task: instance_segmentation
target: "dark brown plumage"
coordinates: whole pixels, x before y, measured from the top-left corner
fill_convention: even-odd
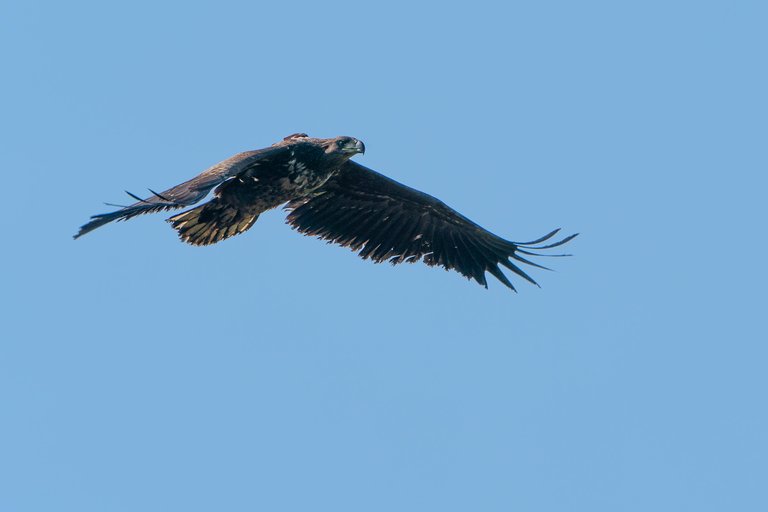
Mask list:
[[[519,262],[545,269],[521,255],[536,256],[538,251],[563,245],[577,235],[572,235],[545,245],[559,230],[554,231],[534,241],[522,243],[507,241],[482,228],[432,196],[413,189],[349,160],[354,155],[366,151],[362,142],[351,137],[324,139],[311,138],[304,134],[294,134],[268,148],[238,154],[210,168],[191,180],[145,199],[129,194],[139,202],[111,213],[96,215],[75,234],[77,238],[113,220],[125,220],[141,214],[182,208],[194,205],[214,189],[214,199],[168,219],[183,241],[195,245],[212,244],[246,231],[255,223],[260,213],[285,203],[289,213],[286,221],[299,232],[321,238],[358,251],[360,257],[378,262],[388,261],[394,264],[419,261],[455,270],[487,287],[485,272],[489,273],[511,289],[516,289],[498,266],[503,266],[531,283],[537,283],[519,267]]]

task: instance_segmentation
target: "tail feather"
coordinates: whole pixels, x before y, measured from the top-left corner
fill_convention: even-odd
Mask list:
[[[193,245],[210,245],[246,231],[255,223],[259,215],[238,209],[231,205],[221,203],[217,198],[207,203],[169,218],[168,220],[177,231],[181,240]]]

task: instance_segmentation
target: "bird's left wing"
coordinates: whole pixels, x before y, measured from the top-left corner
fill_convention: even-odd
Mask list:
[[[143,199],[127,191],[127,193],[138,202],[113,212],[93,215],[91,221],[82,226],[74,237],[75,239],[103,225],[116,220],[126,220],[139,215],[187,207],[200,201],[215,187],[225,181],[245,171],[277,153],[286,150],[286,146],[275,146],[267,148],[238,154],[211,167],[192,179],[159,193],[149,190],[153,194],[150,198]]]
[[[541,268],[546,268],[522,257],[521,254],[537,256],[536,251],[561,246],[577,235],[571,235],[557,242],[539,245],[551,239],[559,230],[554,231],[534,241],[522,243],[508,241],[495,235],[468,219],[437,199],[384,176],[350,160],[344,167],[311,197],[292,201],[286,207],[291,210],[286,221],[301,233],[318,237],[350,248],[364,258],[378,262],[389,261],[393,264],[423,260],[427,265],[440,265],[447,269],[453,269],[487,287],[485,272],[489,273],[511,289],[515,288],[499,267],[499,263],[532,284],[537,283],[517,265],[522,263]]]

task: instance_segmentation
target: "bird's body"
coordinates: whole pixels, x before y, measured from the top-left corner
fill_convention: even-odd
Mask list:
[[[531,282],[536,283],[508,258],[541,267],[519,256],[523,254],[537,255],[530,250],[546,249],[564,244],[576,235],[545,246],[536,246],[551,238],[557,230],[533,242],[521,243],[510,242],[490,233],[433,197],[410,188],[349,160],[354,154],[365,152],[365,146],[358,140],[348,136],[317,140],[299,132],[267,148],[238,154],[213,166],[195,178],[147,199],[141,199],[131,194],[138,202],[111,213],[96,215],[80,229],[75,238],[114,220],[125,220],[137,215],[187,207],[199,202],[214,188],[214,199],[168,219],[183,241],[195,245],[209,245],[243,232],[251,227],[262,212],[287,203],[289,224],[302,233],[316,236],[352,248],[363,258],[396,263],[422,260],[429,265],[440,265],[459,272],[487,287],[485,272],[489,272],[510,288],[515,289],[497,266],[501,264]]]
[[[169,220],[178,231],[183,240],[194,245],[208,245],[245,231],[255,222],[261,213],[291,201],[305,197],[324,184],[347,161],[348,156],[329,153],[319,139],[312,139],[303,134],[295,134],[272,146],[283,150],[264,155],[257,151],[235,155],[235,160],[254,159],[251,163],[235,176],[219,185],[214,192],[216,197],[211,201],[199,207],[175,216]],[[351,142],[353,150],[355,142]]]

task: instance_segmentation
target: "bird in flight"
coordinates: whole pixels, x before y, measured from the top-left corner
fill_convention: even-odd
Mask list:
[[[168,219],[182,241],[195,245],[210,245],[244,232],[255,223],[261,213],[284,204],[288,212],[287,223],[302,234],[313,236],[350,248],[364,259],[395,264],[420,261],[431,266],[438,265],[457,272],[487,288],[486,271],[514,291],[514,286],[498,266],[501,265],[534,285],[538,285],[519,265],[524,264],[547,269],[523,256],[567,256],[563,254],[542,254],[538,252],[560,246],[574,238],[576,234],[552,242],[559,229],[530,242],[511,242],[491,233],[432,196],[404,185],[351,160],[354,155],[366,152],[361,140],[346,136],[325,139],[313,138],[298,132],[267,148],[240,153],[211,167],[196,177],[163,192],[149,191],[153,194],[145,200],[127,191],[137,202],[113,212],[95,215],[74,235],[75,239],[109,222],[129,219],[138,215],[190,207],[204,199],[213,188],[213,198],[204,204],[187,210]]]

